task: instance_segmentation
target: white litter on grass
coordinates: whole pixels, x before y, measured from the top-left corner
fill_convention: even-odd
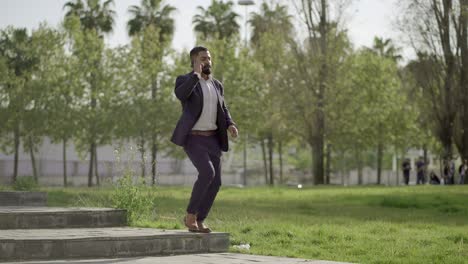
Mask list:
[[[250,248],[250,244],[243,244],[239,245],[234,245],[233,248],[238,249],[245,250],[249,250]]]

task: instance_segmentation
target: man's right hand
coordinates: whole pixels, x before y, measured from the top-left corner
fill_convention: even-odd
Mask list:
[[[193,71],[196,73],[200,74],[202,73],[203,65],[204,64],[199,63],[201,62],[195,61],[194,64]]]

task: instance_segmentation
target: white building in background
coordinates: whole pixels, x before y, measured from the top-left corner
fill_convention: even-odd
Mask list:
[[[120,146],[119,145],[98,147],[98,174],[102,182],[106,182],[115,181],[118,177],[122,176],[125,170],[132,169],[134,176],[140,176],[142,166],[141,155],[134,143],[127,143]],[[39,184],[50,186],[59,186],[63,185],[63,148],[62,144],[53,144],[49,138],[45,138],[35,155]],[[158,172],[157,183],[163,185],[191,185],[196,180],[197,172],[190,161],[187,159],[181,160],[165,157],[162,153],[158,153],[157,162],[157,170]],[[87,152],[85,157],[80,157],[77,152],[73,143],[69,143],[66,151],[67,165],[67,174],[69,184],[73,186],[82,186],[87,185],[89,165],[89,156]],[[11,182],[13,176],[14,166],[14,154],[7,155],[0,152],[0,184],[6,184]],[[18,177],[33,175],[32,165],[30,155],[31,154],[23,152],[23,147],[21,144],[18,165]],[[230,175],[223,172],[223,184],[238,184],[242,182],[241,175]],[[150,153],[146,152],[145,165],[147,182],[151,181],[151,166]],[[95,183],[94,177],[92,182]]]
[[[98,148],[98,173],[102,182],[113,182],[124,174],[124,170],[130,169],[136,177],[141,175],[141,155],[134,143],[129,142],[122,145],[104,146]],[[63,169],[62,144],[52,144],[49,138],[45,138],[35,155],[39,184],[50,186],[63,186]],[[188,159],[180,160],[169,157],[165,157],[163,153],[158,153],[157,166],[158,175],[156,180],[159,185],[192,185],[197,176],[197,171]],[[69,185],[76,186],[86,186],[88,181],[89,159],[88,152],[85,157],[80,157],[75,149],[73,143],[69,143],[66,151],[67,161],[67,172]],[[227,153],[223,153],[222,178],[222,185],[239,185],[243,183],[242,155],[235,156],[233,149],[241,146],[232,141],[231,150]],[[247,185],[263,185],[265,182],[263,174],[263,161],[255,158],[261,150],[257,148],[250,148]],[[401,169],[401,158],[393,157],[392,170],[383,170],[381,183],[385,185],[403,185],[403,177]],[[7,184],[11,182],[13,174],[14,154],[7,155],[0,152],[0,184]],[[331,172],[330,184],[341,185],[358,185],[358,170],[350,170],[344,176],[342,171]],[[33,175],[30,153],[24,153],[21,145],[18,166],[18,177]],[[292,171],[285,170],[285,183],[305,183],[307,178],[310,181],[311,176]],[[410,150],[405,157],[410,158],[413,169],[410,178],[410,182],[416,182],[415,162],[424,153],[419,150]],[[365,167],[363,171],[363,184],[375,184],[377,180],[376,169]],[[430,162],[428,171],[433,171],[440,176],[438,157],[429,153],[427,158]],[[145,166],[147,182],[151,182],[151,174],[150,153],[146,152]],[[275,176],[279,177],[279,172],[275,170]]]

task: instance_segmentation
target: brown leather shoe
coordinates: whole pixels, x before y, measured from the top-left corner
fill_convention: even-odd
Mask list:
[[[194,214],[187,213],[187,214],[184,218],[184,223],[186,227],[187,227],[190,232],[198,232],[199,230],[196,219],[197,219],[197,216]]]
[[[197,221],[198,228],[198,232],[205,233],[211,233],[212,231],[211,229],[202,222],[201,221]]]

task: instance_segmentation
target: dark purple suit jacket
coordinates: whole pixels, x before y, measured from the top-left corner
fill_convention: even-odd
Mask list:
[[[174,130],[171,141],[177,145],[184,146],[188,135],[199,118],[201,114],[203,106],[203,95],[201,86],[200,86],[198,77],[192,72],[185,75],[178,76],[175,85],[175,96],[181,101],[182,107],[182,114]],[[227,128],[231,125],[235,125],[232,119],[224,101],[224,89],[222,83],[213,78],[218,98],[217,111],[217,134],[220,144],[221,150],[227,152],[229,147],[228,142]]]

